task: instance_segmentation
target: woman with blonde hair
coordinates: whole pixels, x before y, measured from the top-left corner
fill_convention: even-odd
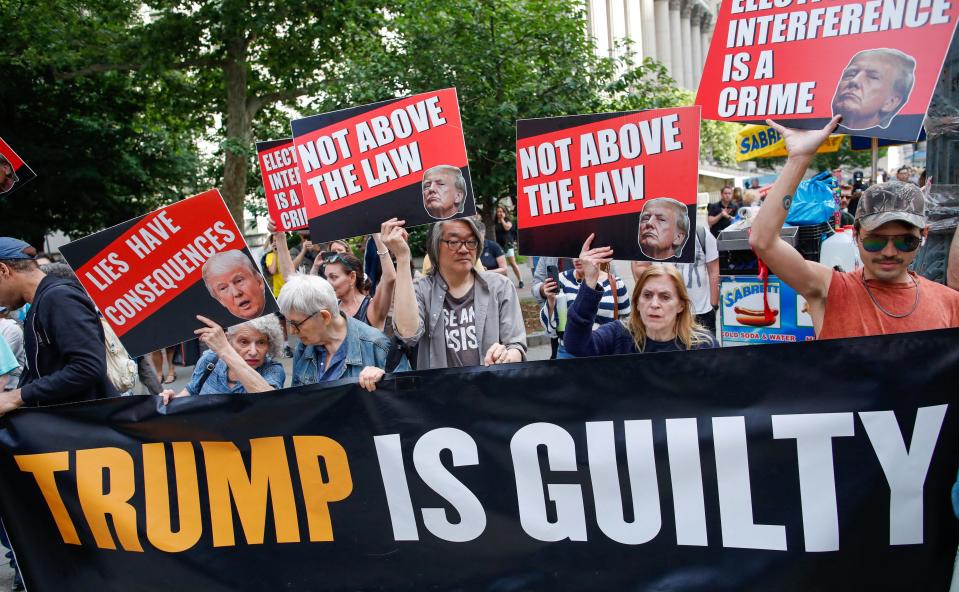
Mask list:
[[[716,347],[716,343],[711,334],[695,322],[692,303],[680,273],[674,266],[656,264],[649,267],[638,278],[631,297],[631,313],[628,319],[603,325],[593,331],[593,321],[602,292],[594,287],[599,276],[599,264],[607,262],[612,253],[582,253],[585,280],[569,312],[564,340],[567,351],[577,357],[618,354],[692,350]]]

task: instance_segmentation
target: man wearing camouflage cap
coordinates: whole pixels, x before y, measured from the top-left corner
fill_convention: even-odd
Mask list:
[[[843,119],[837,115],[821,130],[790,130],[768,120],[770,125],[783,135],[789,156],[787,162],[752,225],[750,244],[759,256],[778,277],[806,299],[817,337],[821,339],[909,332],[959,326],[959,292],[923,278],[908,270],[927,234],[923,193],[915,184],[892,181],[872,186],[862,194],[854,220],[855,241],[864,267],[851,271],[839,271],[803,258],[798,251],[781,239],[780,233],[796,189],[819,146]]]

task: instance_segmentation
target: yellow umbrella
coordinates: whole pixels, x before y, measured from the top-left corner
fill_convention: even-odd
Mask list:
[[[783,157],[787,156],[783,138],[775,129],[764,125],[747,125],[737,133],[737,162],[761,158]],[[846,135],[831,135],[820,147],[817,152],[822,153],[837,152]]]

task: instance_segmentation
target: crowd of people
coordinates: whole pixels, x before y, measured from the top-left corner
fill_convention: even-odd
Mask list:
[[[321,245],[305,240],[291,251],[286,234],[273,228],[262,263],[281,313],[255,318],[226,329],[198,315],[196,336],[205,347],[185,388],[177,392],[161,387],[175,379],[171,354],[162,350],[137,360],[141,381],[167,405],[175,398],[221,393],[253,393],[352,378],[363,388],[373,392],[386,374],[404,371],[517,363],[527,360],[527,335],[518,290],[525,288],[515,259],[516,227],[506,207],[498,207],[491,234],[475,216],[438,221],[429,230],[425,246],[427,265],[415,269],[405,221],[391,218],[368,240],[361,260],[343,240]],[[853,202],[852,187],[842,187],[843,209],[854,229],[863,268],[845,273],[808,260],[779,236],[796,190],[818,147],[841,121],[838,116],[820,130],[796,131],[769,122],[785,139],[789,158],[753,219],[749,243],[773,273],[807,299],[817,338],[835,338],[959,327],[959,239],[953,238],[947,286],[928,281],[908,270],[928,232],[924,193],[908,178],[868,186]],[[730,224],[740,203],[731,188],[724,188],[720,200],[708,207],[708,229],[697,228],[691,264],[632,263],[633,290],[615,272],[613,251],[587,236],[577,259],[537,258],[531,284],[544,331],[554,338],[555,358],[690,350],[716,347],[716,309],[719,302],[719,262],[715,235]],[[16,238],[0,237],[0,415],[31,406],[123,395],[109,366],[109,329],[66,265],[44,262],[32,246]],[[740,200],[758,207],[759,194],[747,192]],[[290,377],[280,360],[284,355],[293,357]]]

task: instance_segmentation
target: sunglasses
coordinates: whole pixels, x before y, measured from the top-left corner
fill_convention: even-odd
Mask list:
[[[320,311],[317,311],[300,321],[293,321],[288,319],[287,322],[290,327],[295,331],[299,333],[301,326],[311,319],[315,315]]]
[[[329,252],[323,252],[320,256],[324,262],[329,263],[333,263],[340,262],[346,264],[346,260],[340,253],[328,251]]]
[[[882,251],[891,240],[896,249],[901,252],[913,252],[922,244],[922,238],[911,234],[904,235],[890,235],[892,236],[878,235],[862,236],[861,241],[863,248],[868,252],[874,253]]]

